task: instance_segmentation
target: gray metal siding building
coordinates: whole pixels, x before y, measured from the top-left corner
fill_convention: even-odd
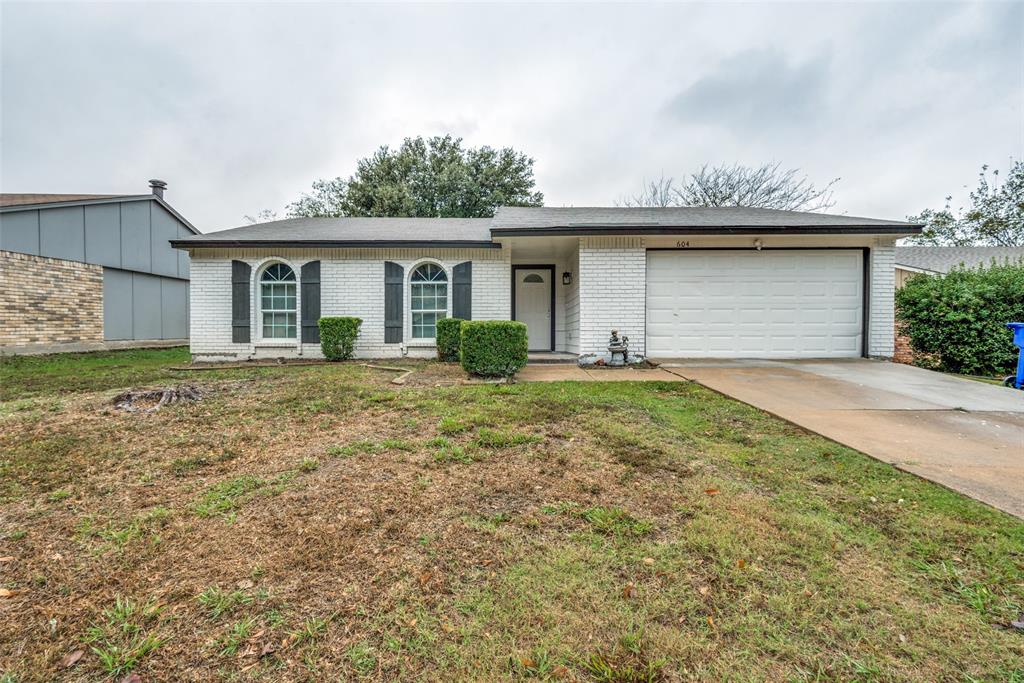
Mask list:
[[[104,347],[97,342],[187,340],[189,260],[187,252],[171,248],[170,242],[199,232],[162,199],[165,183],[153,180],[151,194],[119,196],[87,195],[0,195],[0,254],[7,259],[4,273],[13,280],[38,278],[49,291],[23,297],[22,306],[12,314],[21,333],[9,333],[0,343],[4,348],[67,345]],[[102,277],[101,292],[77,291],[78,303],[73,300],[80,283]],[[77,330],[72,334],[53,333],[63,319]],[[100,316],[91,306],[94,296],[103,302]],[[78,321],[72,319],[79,309],[85,309]],[[12,280],[8,287],[19,287],[19,283]],[[66,290],[69,297],[62,297],[58,290]],[[85,316],[99,318],[91,323]]]

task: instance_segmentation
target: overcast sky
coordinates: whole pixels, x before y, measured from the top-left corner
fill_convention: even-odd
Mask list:
[[[820,184],[838,176],[835,212],[895,219],[941,204],[948,193],[962,197],[983,163],[1006,169],[1009,158],[1024,158],[1024,2],[973,4],[874,3],[868,4],[495,5],[185,4],[22,4],[0,3],[2,70],[0,190],[8,192],[134,193],[148,191],[147,178],[158,177],[170,183],[166,199],[204,232],[241,225],[244,215],[267,207],[280,212],[318,177],[350,176],[356,160],[407,136],[453,133],[471,145],[512,146],[534,157],[537,185],[549,205],[610,205],[646,178],[683,174],[704,163],[777,161],[801,169]]]

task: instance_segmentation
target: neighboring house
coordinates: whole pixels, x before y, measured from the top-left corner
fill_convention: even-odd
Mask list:
[[[895,285],[897,289],[901,288],[911,276],[922,274],[931,276],[945,274],[958,267],[981,268],[995,264],[1016,263],[1024,264],[1024,247],[953,247],[931,246],[898,246],[895,251]],[[894,358],[896,362],[912,364],[917,356],[911,347],[910,340],[897,326],[894,343],[895,347]]]
[[[166,182],[153,180],[150,194],[130,195],[0,194],[0,286],[5,294],[4,324],[0,329],[0,353],[30,353],[89,350],[179,342],[184,343],[188,336],[189,255],[171,247],[170,240],[196,235],[199,231],[162,199]]]
[[[500,208],[493,219],[417,218],[294,218],[176,239],[173,245],[188,250],[192,260],[191,345],[194,360],[320,356],[316,323],[320,316],[358,316],[363,322],[355,351],[358,358],[434,354],[434,322],[445,315],[471,319],[516,319],[527,323],[530,349],[584,354],[605,352],[612,328],[629,337],[631,351],[651,357],[891,357],[893,353],[894,240],[920,232],[921,226],[895,221],[751,208]]]
[[[989,266],[995,263],[1024,263],[1024,247],[952,247],[930,246],[898,246],[895,253],[896,273],[896,287],[901,288],[908,278],[916,274],[925,274],[929,275],[944,274],[957,267],[977,268]]]

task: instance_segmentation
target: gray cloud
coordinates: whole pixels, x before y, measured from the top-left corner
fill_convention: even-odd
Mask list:
[[[684,122],[703,123],[748,129],[759,126],[773,130],[802,128],[822,121],[827,111],[827,85],[829,77],[829,57],[815,57],[799,63],[790,63],[780,48],[763,48],[745,51],[729,56],[683,90],[668,103],[667,110],[673,116]]]
[[[946,194],[974,181],[978,166],[1024,156],[1021,3],[874,3],[852,4],[463,5],[7,3],[0,8],[0,190],[14,192],[137,192],[151,176],[169,180],[169,200],[204,231],[232,226],[260,208],[282,210],[318,177],[348,176],[359,158],[407,136],[454,132],[471,145],[514,146],[535,158],[538,184],[550,205],[609,204],[647,177],[682,174],[704,163],[781,161],[823,182],[840,175],[837,211],[896,218],[941,203]]]

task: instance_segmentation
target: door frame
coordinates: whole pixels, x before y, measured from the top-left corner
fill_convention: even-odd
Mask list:
[[[761,250],[790,251],[800,251],[809,250],[826,251],[831,250],[860,251],[862,255],[862,293],[861,345],[860,358],[870,358],[869,348],[871,288],[871,278],[872,274],[870,261],[871,247],[844,247],[831,246],[817,247],[805,246],[789,247],[781,246],[779,247],[762,247]],[[750,251],[751,247],[698,247],[686,248],[664,247],[648,247],[646,252],[661,251]],[[646,349],[646,299],[647,295],[646,272],[646,255],[645,258],[645,351]]]
[[[550,308],[551,312],[550,319],[550,351],[554,352],[556,345],[555,332],[556,326],[555,321],[556,315],[555,300],[556,302],[555,289],[555,273],[556,269],[554,264],[513,264],[511,274],[511,311],[510,320],[516,320],[516,287],[517,281],[516,276],[518,270],[547,270],[550,275]]]

